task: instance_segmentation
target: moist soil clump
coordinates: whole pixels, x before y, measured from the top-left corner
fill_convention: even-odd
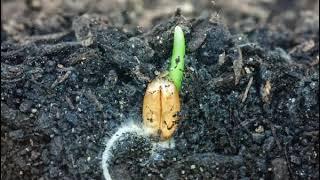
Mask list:
[[[101,166],[102,154],[107,140],[122,126],[129,123],[141,124],[142,104],[146,85],[167,67],[171,54],[174,27],[179,24],[185,33],[187,46],[186,55],[186,70],[181,93],[182,111],[178,129],[174,135],[174,147],[154,150],[151,139],[127,132],[115,145],[109,167],[110,174],[115,179],[311,179],[319,179],[319,16],[318,1],[297,1],[287,10],[282,13],[281,8],[293,3],[286,1],[258,2],[235,10],[229,3],[218,2],[214,7],[205,3],[189,4],[193,9],[183,7],[179,10],[164,14],[151,9],[156,5],[145,3],[142,10],[138,2],[118,5],[126,10],[120,12],[110,9],[107,13],[99,10],[99,3],[93,5],[85,0],[77,6],[71,3],[50,4],[44,6],[33,1],[0,1],[7,8],[21,8],[19,12],[6,11],[1,22],[1,179],[104,179]],[[152,20],[144,16],[142,12],[149,13]],[[145,29],[138,28],[137,25],[145,25]],[[159,1],[157,5],[167,7]],[[217,9],[224,10],[217,14]]]

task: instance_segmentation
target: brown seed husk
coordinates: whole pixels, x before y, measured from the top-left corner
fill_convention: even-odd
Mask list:
[[[173,83],[166,78],[157,78],[150,82],[148,86],[144,97],[143,108],[143,122],[146,127],[151,130],[152,134],[158,136],[163,140],[168,139],[172,136],[177,127],[177,125],[179,118],[178,114],[180,110],[180,100],[178,91]]]

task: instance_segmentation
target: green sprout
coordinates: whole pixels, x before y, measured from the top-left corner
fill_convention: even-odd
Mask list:
[[[184,34],[180,26],[176,26],[175,28],[174,35],[173,50],[171,59],[170,64],[169,73],[169,77],[173,82],[178,90],[180,91],[182,84],[183,75],[184,71],[184,66],[185,46],[185,41]]]

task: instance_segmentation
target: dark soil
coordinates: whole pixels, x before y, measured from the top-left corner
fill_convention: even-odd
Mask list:
[[[211,2],[203,1],[170,2],[168,6],[163,0],[152,3],[141,0],[116,1],[49,1],[45,0],[3,1],[1,19],[1,179],[104,179],[101,167],[101,157],[106,141],[120,126],[129,122],[141,122],[142,100],[147,83],[166,68],[171,54],[173,29],[178,24],[184,29],[187,42],[186,71],[181,94],[182,103],[181,122],[174,136],[175,148],[160,150],[150,157],[151,140],[134,134],[127,134],[116,145],[110,167],[110,174],[115,179],[319,179],[319,1],[305,0],[285,1],[275,0]],[[179,11],[174,11],[180,4],[184,4]]]

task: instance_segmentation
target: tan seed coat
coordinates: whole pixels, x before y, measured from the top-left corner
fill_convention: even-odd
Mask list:
[[[174,84],[166,78],[157,78],[148,84],[144,98],[143,105],[143,122],[146,127],[151,129],[153,135],[159,135],[162,140],[169,139],[173,134],[177,127],[178,122],[179,118],[178,114],[180,111],[180,104],[179,93]]]

